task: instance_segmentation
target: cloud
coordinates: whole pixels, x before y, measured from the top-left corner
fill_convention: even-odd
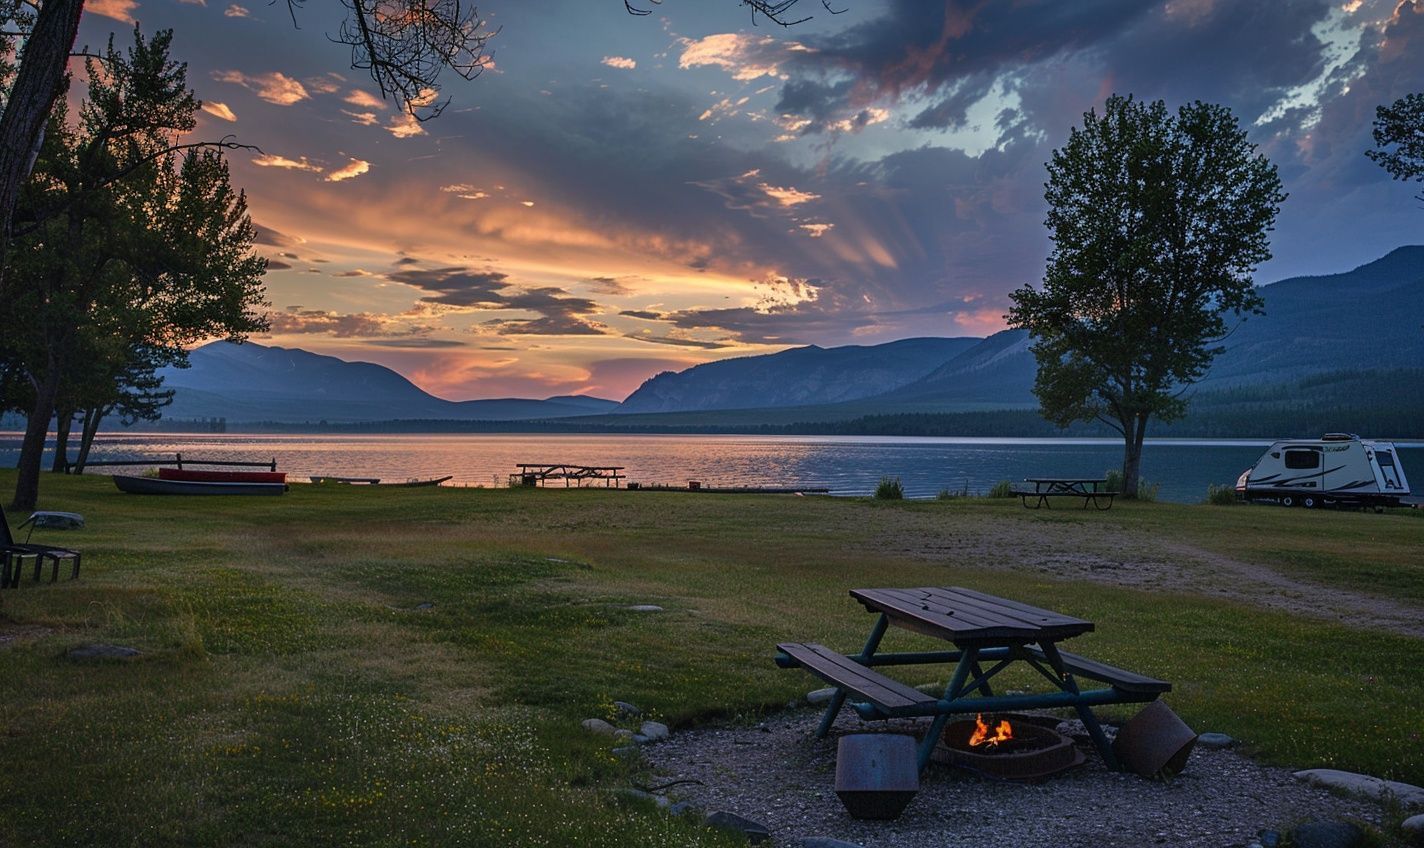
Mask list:
[[[267,167],[315,172],[320,173],[324,171],[322,167],[311,162],[304,155],[296,160],[275,154],[262,154],[252,158],[253,164],[263,167]]]
[[[603,325],[590,320],[586,317],[598,310],[598,305],[590,299],[569,296],[561,289],[554,287],[539,287],[505,298],[503,308],[533,311],[541,316],[534,319],[513,319],[490,322],[501,335],[606,335],[610,331]]]
[[[384,110],[388,104],[380,98],[361,89],[351,89],[342,99],[347,103],[356,107],[367,110]]]
[[[351,117],[354,123],[365,126],[374,126],[379,124],[379,119],[375,112],[353,112],[348,110],[342,109],[342,113]]]
[[[629,334],[624,337],[635,341],[666,345],[711,350],[722,349],[733,346],[729,343],[725,342],[699,340],[682,337],[645,335],[641,334]]]
[[[601,276],[588,279],[585,284],[588,289],[598,294],[613,296],[622,296],[632,294],[633,290],[620,280],[613,277]]]
[[[832,223],[818,222],[812,223],[804,223],[798,225],[799,229],[804,230],[811,238],[819,238],[836,226]]]
[[[794,56],[808,52],[809,48],[797,41],[788,41],[767,36],[738,33],[724,33],[711,35],[698,39],[680,39],[681,52],[678,62],[679,68],[686,69],[705,66],[715,67],[725,71],[738,81],[751,81],[763,76],[782,77],[781,66]]]
[[[426,132],[420,121],[413,115],[408,112],[403,112],[395,116],[387,123],[386,128],[394,137],[404,139],[426,134]]]
[[[256,222],[252,223],[256,234],[254,240],[256,244],[276,247],[289,248],[300,246],[304,240],[286,234]]]
[[[332,94],[339,91],[345,81],[345,77],[335,73],[329,73],[324,75],[309,78],[305,81],[305,85],[310,91],[320,94]]]
[[[665,317],[663,313],[646,310],[621,310],[618,315],[644,320],[660,320]]]
[[[201,107],[202,111],[228,122],[234,122],[238,119],[230,107],[223,103],[214,101],[207,101]]]
[[[428,293],[421,302],[441,304],[449,306],[495,308],[504,302],[504,291],[509,288],[508,275],[502,272],[486,271],[481,272],[459,267],[445,267],[433,269],[415,269],[396,272],[387,275],[390,280],[416,288]]]
[[[601,61],[602,64],[613,68],[627,70],[635,69],[637,64],[634,59],[617,56],[604,56]]]
[[[255,92],[257,96],[267,102],[279,105],[291,105],[309,99],[309,93],[302,83],[279,72],[251,75],[235,70],[213,72],[213,78],[220,82],[237,84]]]
[[[370,163],[364,160],[351,158],[347,164],[337,169],[330,171],[324,179],[329,182],[338,182],[351,179],[366,173],[370,170]]]
[[[465,347],[468,343],[460,340],[423,337],[411,337],[409,338],[377,339],[364,342],[368,345],[383,347],[415,349],[441,349]]]
[[[287,270],[293,268],[293,265],[285,261],[278,259],[268,258],[267,261],[266,270],[270,271]]]
[[[135,24],[133,12],[138,8],[137,0],[88,0],[84,7],[84,11],[124,22],[128,24]]]
[[[245,18],[250,17],[250,11],[245,7],[234,3],[227,6],[224,12],[224,16],[230,18]]]
[[[287,311],[268,313],[271,334],[327,334],[337,338],[368,338],[414,336],[430,332],[433,328],[425,326],[403,326],[392,316],[368,312],[356,313],[342,313],[324,310],[308,310],[297,307],[289,307]]]

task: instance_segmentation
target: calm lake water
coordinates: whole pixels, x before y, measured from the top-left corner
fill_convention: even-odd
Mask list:
[[[909,497],[932,497],[942,489],[984,491],[1000,480],[1039,476],[1097,476],[1121,463],[1121,444],[1102,439],[1061,439],[632,435],[538,434],[398,435],[216,435],[140,433],[99,436],[92,460],[169,459],[180,452],[187,458],[268,461],[274,458],[294,483],[316,475],[380,477],[388,482],[452,474],[454,486],[502,486],[517,463],[561,462],[574,464],[626,466],[630,481],[684,485],[690,479],[712,486],[826,486],[836,495],[868,495],[883,476],[899,476]],[[1185,502],[1201,501],[1209,484],[1229,484],[1260,456],[1268,442],[1251,440],[1156,440],[1146,445],[1143,477],[1161,484],[1160,499]],[[1424,444],[1400,445],[1406,472],[1424,480]],[[18,457],[20,433],[0,433],[0,462],[13,467]],[[141,469],[97,469],[93,473],[141,473]]]

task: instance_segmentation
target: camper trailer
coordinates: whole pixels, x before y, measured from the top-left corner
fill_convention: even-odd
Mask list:
[[[1273,443],[1254,466],[1242,473],[1236,485],[1238,495],[1248,501],[1271,501],[1286,506],[1298,505],[1310,508],[1330,506],[1396,506],[1411,493],[1393,443],[1369,441],[1352,434],[1327,434],[1319,439],[1286,440]]]

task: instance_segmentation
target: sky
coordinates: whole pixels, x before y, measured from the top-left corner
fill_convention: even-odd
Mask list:
[[[1394,182],[1365,156],[1376,106],[1424,89],[1424,0],[1167,0],[978,0],[800,0],[808,20],[787,29],[752,18],[735,0],[647,0],[648,16],[630,16],[621,0],[486,0],[478,7],[492,36],[486,68],[475,80],[443,77],[444,114],[419,124],[385,101],[343,47],[330,41],[343,11],[331,0],[304,4],[292,17],[285,2],[202,0],[89,0],[79,42],[93,47],[133,26],[174,29],[174,50],[204,106],[193,140],[232,137],[261,151],[231,153],[234,182],[246,191],[264,257],[272,328],[254,341],[389,365],[432,393],[453,400],[580,393],[620,399],[657,372],[801,345],[873,344],[913,336],[983,336],[1001,329],[1010,291],[1041,280],[1050,245],[1044,224],[1044,164],[1088,111],[1116,92],[1179,106],[1195,99],[1227,105],[1276,166],[1288,191],[1258,282],[1347,270],[1405,244],[1424,242],[1424,214],[1415,185]]]

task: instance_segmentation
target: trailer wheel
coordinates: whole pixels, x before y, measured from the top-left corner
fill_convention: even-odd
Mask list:
[[[1314,496],[1307,495],[1302,498],[1302,506],[1307,509],[1312,509],[1316,508],[1318,504]]]
[[[1283,495],[1280,499],[1280,505],[1287,507],[1292,507],[1296,504],[1295,498],[1291,495]]]

